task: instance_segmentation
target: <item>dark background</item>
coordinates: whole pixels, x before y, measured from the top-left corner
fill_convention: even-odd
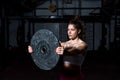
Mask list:
[[[79,2],[78,6],[79,5],[78,7],[74,6],[75,5],[73,0],[60,0],[62,1],[56,0],[1,0],[0,3],[0,80],[27,80],[25,79],[34,80],[59,80],[59,76],[60,68],[61,64],[59,60],[58,64],[53,69],[49,71],[45,71],[38,68],[34,63],[30,55],[27,50],[27,47],[30,43],[31,38],[36,31],[40,29],[48,29],[52,31],[56,36],[59,40],[63,41],[67,40],[66,32],[67,28],[67,23],[73,16],[75,12],[77,14],[75,15],[80,15],[85,24],[85,40],[88,44],[88,47],[87,54],[85,57],[84,63],[82,65],[82,71],[85,78],[85,80],[116,80],[120,80],[119,73],[120,75],[120,62],[119,64],[120,58],[120,51],[119,53],[120,45],[120,5],[120,1],[118,0],[83,0],[83,4],[81,0],[75,0]],[[82,13],[82,10],[91,10],[90,12],[88,11],[89,15],[83,15],[87,13],[85,12]],[[98,1],[100,6],[90,7],[91,6],[96,3],[97,5],[96,1]],[[47,7],[52,4],[54,4],[55,9],[53,8],[49,8]],[[39,9],[38,6],[43,6]],[[87,7],[81,7],[83,6],[81,5],[85,6]],[[36,10],[40,10],[40,12],[38,11]],[[61,6],[63,7],[58,7]],[[43,11],[46,10],[48,11]],[[99,10],[98,12],[96,11]],[[43,15],[46,14],[48,15]]]

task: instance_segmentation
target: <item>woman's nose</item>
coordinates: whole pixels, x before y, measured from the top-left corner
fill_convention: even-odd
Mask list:
[[[72,31],[68,31],[68,34],[72,33],[70,32]]]

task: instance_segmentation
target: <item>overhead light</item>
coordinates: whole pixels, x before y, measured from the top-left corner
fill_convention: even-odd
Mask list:
[[[56,5],[52,4],[50,4],[48,8],[51,12],[55,12],[56,10]]]

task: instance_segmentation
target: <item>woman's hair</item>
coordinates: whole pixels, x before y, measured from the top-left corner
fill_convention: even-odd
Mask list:
[[[84,39],[85,39],[85,33],[84,24],[82,20],[81,21],[80,16],[75,16],[74,18],[70,20],[68,24],[74,24],[76,26],[74,26],[77,30],[81,30],[80,35],[79,33],[79,38]]]

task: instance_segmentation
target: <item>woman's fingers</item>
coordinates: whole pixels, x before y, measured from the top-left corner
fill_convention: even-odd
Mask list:
[[[57,47],[56,52],[58,54],[62,55],[64,51],[63,47]]]
[[[31,46],[28,46],[28,52],[31,53],[33,52],[33,50]]]

